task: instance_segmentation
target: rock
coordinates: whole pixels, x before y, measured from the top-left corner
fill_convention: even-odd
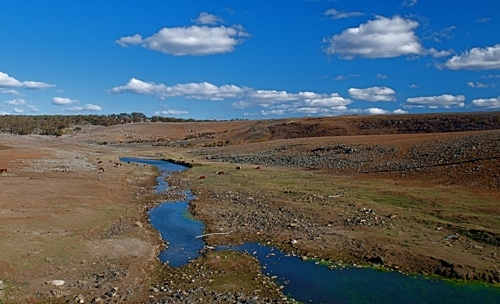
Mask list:
[[[65,284],[65,281],[63,280],[50,280],[52,281],[47,281],[46,284],[49,284],[55,286],[61,286]]]
[[[384,263],[384,259],[380,256],[376,256],[372,257],[366,260],[368,261],[375,264],[383,265]]]

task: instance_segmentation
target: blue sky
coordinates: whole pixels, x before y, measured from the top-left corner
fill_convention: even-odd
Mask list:
[[[500,4],[499,0],[432,0],[387,0],[381,1],[349,0],[201,1],[120,1],[6,0],[0,2],[0,114],[53,115],[141,113],[171,117],[205,119],[260,119],[285,117],[452,112],[500,111]]]

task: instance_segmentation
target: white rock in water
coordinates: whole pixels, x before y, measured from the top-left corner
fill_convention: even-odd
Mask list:
[[[50,284],[54,286],[61,286],[65,284],[65,281],[63,280],[51,280],[53,281],[48,281],[47,284]]]

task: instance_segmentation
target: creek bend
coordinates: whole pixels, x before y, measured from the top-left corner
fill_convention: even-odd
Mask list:
[[[344,267],[327,267],[311,260],[303,260],[295,256],[291,256],[275,248],[254,243],[246,243],[241,245],[231,246],[219,246],[216,250],[224,250],[228,249],[247,253],[257,258],[261,264],[263,273],[276,279],[277,284],[284,286],[284,293],[299,301],[309,303],[499,303],[500,295],[500,288],[478,283],[451,283],[443,280],[427,278],[422,276],[408,276],[392,271],[383,271],[370,268]],[[163,203],[150,210],[149,216],[152,226],[159,231],[169,248],[160,253],[159,260],[173,267],[180,267],[199,256],[204,244],[201,238],[195,238],[203,233],[204,224],[193,218],[187,210],[189,201],[194,198],[190,190],[185,190],[186,200],[172,203]],[[159,194],[169,188],[164,178],[172,173],[187,170],[184,166],[166,161],[136,158],[122,158],[121,161],[145,164],[156,166],[159,171],[157,191]]]

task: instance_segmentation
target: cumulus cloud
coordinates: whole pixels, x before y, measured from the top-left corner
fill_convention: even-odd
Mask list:
[[[169,109],[170,110],[156,111],[155,114],[157,116],[174,115],[181,115],[188,114],[188,111],[177,110]]]
[[[30,103],[23,99],[12,99],[14,100],[9,100],[2,103],[2,105],[7,106],[14,106],[13,111],[15,113],[24,113],[25,111],[25,107],[28,110],[32,112],[38,112],[38,108]]]
[[[348,91],[350,97],[357,100],[369,101],[373,102],[384,101],[394,101],[396,92],[392,89],[387,87],[383,87],[373,86],[375,87],[365,88],[366,89],[350,88]]]
[[[225,21],[221,18],[215,15],[205,12],[201,12],[197,19],[193,21],[198,24],[207,25],[211,25],[220,24],[224,22]]]
[[[339,19],[355,17],[362,16],[365,14],[361,12],[351,12],[337,11],[336,9],[332,8],[333,9],[326,10],[324,14],[329,17],[333,18],[334,19]]]
[[[488,84],[480,82],[474,82],[470,81],[466,83],[469,87],[476,88],[491,88],[497,86],[494,84]]]
[[[6,105],[11,105],[18,106],[25,105],[28,103],[23,99],[13,99],[15,100],[10,100],[3,103]]]
[[[132,77],[126,85],[112,88],[109,92],[117,94],[118,93],[129,92],[138,94],[151,95],[161,99],[172,97],[180,97],[192,99],[222,100],[226,98],[235,98],[241,95],[246,89],[233,85],[229,85],[217,86],[208,82],[196,83],[177,84],[173,86],[167,86],[163,84],[157,84],[153,82],[146,82]]]
[[[445,94],[438,96],[430,96],[410,98],[407,99],[406,104],[409,107],[416,107],[436,109],[437,108],[463,108],[465,105],[464,100],[465,102],[465,95],[458,95],[454,96],[454,95]]]
[[[401,109],[397,109],[392,112],[395,114],[406,114],[409,112]]]
[[[57,105],[64,105],[64,106],[79,102],[77,101],[79,100],[75,100],[67,98],[58,97],[54,97],[52,100],[52,104]]]
[[[454,53],[452,52],[454,51],[448,50],[449,51],[443,50],[439,51],[434,48],[430,48],[428,51],[431,56],[437,58],[449,56]]]
[[[497,98],[481,99],[476,99],[471,102],[472,106],[476,108],[487,109],[500,109],[500,97],[495,97]]]
[[[0,88],[23,88],[31,90],[38,90],[53,87],[55,87],[55,85],[46,83],[44,82],[30,81],[20,81],[12,77],[5,73],[1,72],[0,73]]]
[[[350,28],[337,35],[324,39],[323,42],[329,44],[324,51],[328,54],[337,54],[342,58],[347,59],[351,59],[357,56],[368,58],[385,58],[396,57],[406,55],[423,55],[425,51],[415,34],[414,30],[420,25],[415,21],[396,16],[392,18],[379,17],[375,20],[368,21],[356,28]]]
[[[23,95],[17,91],[13,89],[0,89],[0,93],[6,94],[17,95]]]
[[[470,70],[481,70],[500,69],[500,44],[496,44],[495,46],[483,48],[473,48],[459,55],[454,56],[448,60],[445,64],[446,67],[453,70],[459,70],[463,69]]]
[[[378,115],[385,114],[389,113],[389,112],[383,109],[377,108],[368,108],[363,112],[373,115]]]
[[[217,86],[207,82],[197,83],[178,84],[171,86],[150,82],[146,82],[133,78],[125,85],[116,87],[109,91],[114,94],[127,92],[146,95],[151,95],[161,99],[175,97],[191,99],[208,100],[216,101],[218,100],[233,99],[240,100],[232,104],[233,108],[240,109],[244,109],[254,107],[259,107],[266,108],[260,113],[264,115],[279,115],[276,113],[291,114],[296,113],[333,115],[347,110],[346,106],[352,103],[352,100],[343,97],[336,93],[326,94],[311,92],[307,92],[291,93],[286,91],[268,90],[257,90],[246,87],[241,87],[234,85],[227,85]]]
[[[328,94],[322,94],[311,92],[290,93],[285,91],[257,90],[249,93],[246,97],[246,99],[233,104],[233,107],[241,109],[256,106],[264,107],[265,109],[261,111],[261,115],[291,115],[295,114],[318,115],[323,115],[327,116],[339,114],[347,111],[347,105],[352,104],[351,100],[343,97],[336,93]]]
[[[100,106],[92,104],[87,104],[82,107],[78,106],[77,106],[65,109],[65,111],[76,112],[82,112],[86,111],[90,112],[103,110],[102,109]]]
[[[417,4],[418,0],[404,0],[403,2],[403,6],[406,6],[411,7]]]
[[[138,34],[122,37],[114,42],[124,47],[132,45],[138,45],[148,49],[176,56],[194,55],[199,56],[228,53],[234,51],[236,45],[241,44],[249,35],[244,28],[240,26],[226,27],[225,26],[211,27],[203,25],[203,26],[178,27],[170,28],[163,28],[152,36],[145,38]]]

